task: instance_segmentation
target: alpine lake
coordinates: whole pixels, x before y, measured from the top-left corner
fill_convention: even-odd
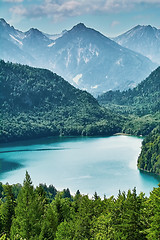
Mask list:
[[[154,187],[157,187],[160,181],[160,177],[155,175],[140,171],[137,167],[137,160],[141,150],[142,138],[119,135],[120,136],[102,137],[65,137],[49,138],[12,143],[0,145],[0,181],[5,184],[5,183],[14,184],[19,183],[23,184],[26,170],[27,170],[31,177],[34,186],[44,183],[55,186],[57,190],[62,190],[65,188],[69,188],[71,193],[75,194],[78,189],[83,194],[87,194],[91,197],[96,193],[103,198],[103,196],[109,197],[113,195],[116,197],[119,191],[127,191],[136,187],[137,193],[143,192],[147,197]]]

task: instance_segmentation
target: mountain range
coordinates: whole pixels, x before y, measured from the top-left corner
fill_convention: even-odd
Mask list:
[[[147,57],[154,62],[156,62],[159,66],[160,64],[160,29],[155,28],[150,25],[146,26],[137,25],[137,26],[131,29],[123,34],[118,36],[112,39],[117,42],[119,44],[134,51],[138,52]]]
[[[62,78],[56,74],[46,69],[35,68],[25,65],[10,63],[6,63],[2,60],[0,60],[0,142],[12,141],[26,139],[32,139],[42,137],[65,135],[111,135],[121,130],[121,123],[123,122],[123,118],[100,106],[95,98],[90,94],[88,92],[77,89]]]
[[[25,32],[20,31],[9,25],[4,19],[0,19],[0,43],[1,49],[0,54],[0,58],[6,61],[10,61],[37,67],[47,68],[61,76],[73,85],[81,89],[84,89],[96,96],[111,89],[114,90],[118,89],[123,90],[134,87],[141,81],[147,77],[153,69],[155,69],[157,65],[155,64],[147,58],[139,54],[121,46],[112,40],[106,37],[99,32],[87,27],[81,23],[75,26],[69,31],[64,31],[59,35],[49,35],[38,30],[31,28],[29,31]]]

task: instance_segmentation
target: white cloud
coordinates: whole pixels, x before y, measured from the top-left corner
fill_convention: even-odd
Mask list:
[[[15,6],[11,8],[10,7],[10,12],[15,15],[20,16],[27,15],[27,9],[25,7],[21,6]]]
[[[115,27],[115,26],[120,24],[120,22],[118,21],[114,21],[111,23],[111,27]]]
[[[22,0],[2,0],[3,2],[14,3],[22,3],[24,1]]]
[[[27,6],[23,5],[23,7],[21,6],[15,6],[10,9],[11,12],[18,15],[28,16],[34,18],[40,17],[43,16],[51,17],[56,21],[68,17],[78,16],[86,14],[104,13],[113,12],[120,12],[125,10],[127,11],[133,8],[138,4],[155,4],[160,5],[160,1],[158,0],[134,0],[130,1],[126,0],[98,0],[100,1],[94,0],[78,0],[80,1],[74,0],[43,0],[41,4],[36,4],[36,1],[31,4]],[[23,0],[4,0],[2,1],[18,3],[23,2]],[[117,22],[113,22],[113,26],[114,26],[119,23]]]

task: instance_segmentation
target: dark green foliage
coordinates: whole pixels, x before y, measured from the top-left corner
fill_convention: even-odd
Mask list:
[[[148,201],[149,207],[149,212],[150,216],[149,221],[149,228],[147,230],[148,234],[147,239],[151,240],[155,240],[160,239],[160,184],[158,188],[153,188],[155,189],[151,192],[150,197]]]
[[[0,200],[2,198],[3,194],[3,186],[1,182],[0,183]]]
[[[2,230],[3,234],[6,234],[6,236],[9,236],[10,232],[10,230],[12,223],[12,219],[14,215],[15,201],[12,189],[12,186],[8,185],[5,185],[4,188],[4,197],[3,201],[4,200],[3,204],[1,208],[1,212],[2,226]]]
[[[130,113],[133,113],[140,116],[154,113],[160,110],[160,67],[153,71],[147,79],[141,82],[138,86],[131,90],[131,89],[122,92],[118,91],[110,91],[98,97],[98,99],[99,103],[104,104],[113,104],[117,109],[119,105],[120,107],[121,105],[121,110],[124,114],[125,112]]]
[[[16,239],[14,238],[20,239],[20,238],[29,240],[30,239],[37,239],[40,234],[41,231],[42,217],[44,215],[44,211],[46,202],[43,195],[39,194],[39,192],[34,190],[31,179],[28,173],[29,172],[26,172],[26,176],[22,187],[17,199],[17,205],[15,209],[15,217],[12,224],[11,231],[11,239]]]
[[[29,67],[30,66],[23,66],[19,64],[5,63],[4,61],[0,61],[0,142],[4,142],[50,136],[69,135],[110,135],[115,133],[121,131],[122,125],[124,118],[120,118],[120,116],[99,106],[98,102],[88,93],[75,88],[62,78],[48,70]]]
[[[45,211],[44,216],[42,220],[42,224],[41,231],[39,238],[40,240],[44,239],[49,240],[51,240],[55,238],[56,230],[57,232],[58,222],[58,218],[57,213],[56,213],[51,205],[48,205]]]
[[[71,191],[67,188],[68,189],[64,189],[62,193],[62,198],[67,198],[72,199],[70,192]]]
[[[123,127],[123,132],[131,135],[142,136],[147,136],[152,130],[158,126],[160,126],[160,112],[158,112],[156,113],[151,115],[151,114],[140,117],[138,116],[131,116],[126,122]]]
[[[65,220],[67,220],[71,219],[73,212],[73,208],[71,206],[72,202],[70,198],[63,198],[63,192],[56,194],[55,200],[53,200],[51,204],[53,208],[57,215],[58,221],[59,224]]]
[[[138,167],[143,170],[150,172],[157,173],[155,174],[160,174],[160,126],[159,126],[153,130],[144,140],[142,143],[142,150],[140,155],[138,159]]]
[[[57,192],[56,188],[52,185],[49,185],[48,188],[46,184],[40,184],[39,187],[40,187],[45,191],[46,195],[46,196],[49,200],[51,202],[55,197],[57,193]]]
[[[19,184],[13,184],[12,187],[12,191],[15,198],[17,198],[20,191],[22,187],[22,185],[18,183]]]
[[[160,145],[159,147],[160,139],[160,85],[160,67],[153,71],[147,79],[141,82],[138,86],[131,90],[131,89],[122,92],[118,91],[110,91],[98,97],[99,103],[104,104],[107,109],[109,109],[118,114],[124,114],[126,117],[126,121],[123,126],[122,132],[132,135],[143,136],[147,136],[144,140],[142,144],[142,150],[138,160],[138,166],[140,169],[158,174],[160,174]]]
[[[117,197],[104,198],[103,200],[95,193],[91,200],[87,195],[81,195],[78,190],[74,197],[70,195],[70,192],[68,188],[64,191],[57,193],[54,200],[50,203],[47,200],[46,193],[41,185],[35,189],[34,188],[29,174],[26,172],[24,183],[18,195],[17,200],[13,200],[12,186],[8,185],[4,186],[5,192],[5,198],[0,203],[0,224],[2,231],[1,230],[0,240],[21,240],[28,239],[39,240],[67,240],[71,239],[82,240],[104,240],[108,239],[113,240],[127,240],[135,240],[139,239],[144,240],[160,240],[160,185],[158,188],[154,188],[149,197],[145,197],[144,193],[137,194],[135,188],[131,191],[119,193]],[[9,221],[7,226],[4,218]],[[64,198],[64,192],[69,197]],[[8,211],[8,209],[12,209],[13,211]],[[15,209],[15,216],[14,214],[14,207]]]
[[[123,132],[128,134],[135,135],[141,135],[145,136],[149,134],[156,126],[160,124],[160,67],[156,69],[156,70],[152,72],[148,78],[141,82],[138,86],[131,90],[131,89],[122,92],[118,91],[110,91],[98,97],[98,101],[108,109],[112,110],[113,112],[117,112],[117,114],[122,114],[127,116],[126,121],[123,126]]]

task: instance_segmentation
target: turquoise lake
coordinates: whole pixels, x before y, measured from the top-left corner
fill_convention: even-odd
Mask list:
[[[19,143],[6,144],[0,145],[0,181],[4,183],[8,182],[9,184],[18,183],[23,183],[26,170],[29,172],[34,185],[39,185],[39,183],[53,184],[58,190],[62,190],[65,188],[69,188],[72,194],[73,194],[79,189],[82,194],[87,194],[92,197],[96,191],[102,198],[105,194],[107,198],[112,195],[117,196],[119,190],[124,191],[136,187],[138,193],[142,191],[148,196],[150,191],[160,183],[160,177],[139,171],[137,168],[137,159],[141,149],[142,138],[140,138],[129,136],[112,136],[110,137],[91,137],[50,138],[38,140],[27,141]]]

